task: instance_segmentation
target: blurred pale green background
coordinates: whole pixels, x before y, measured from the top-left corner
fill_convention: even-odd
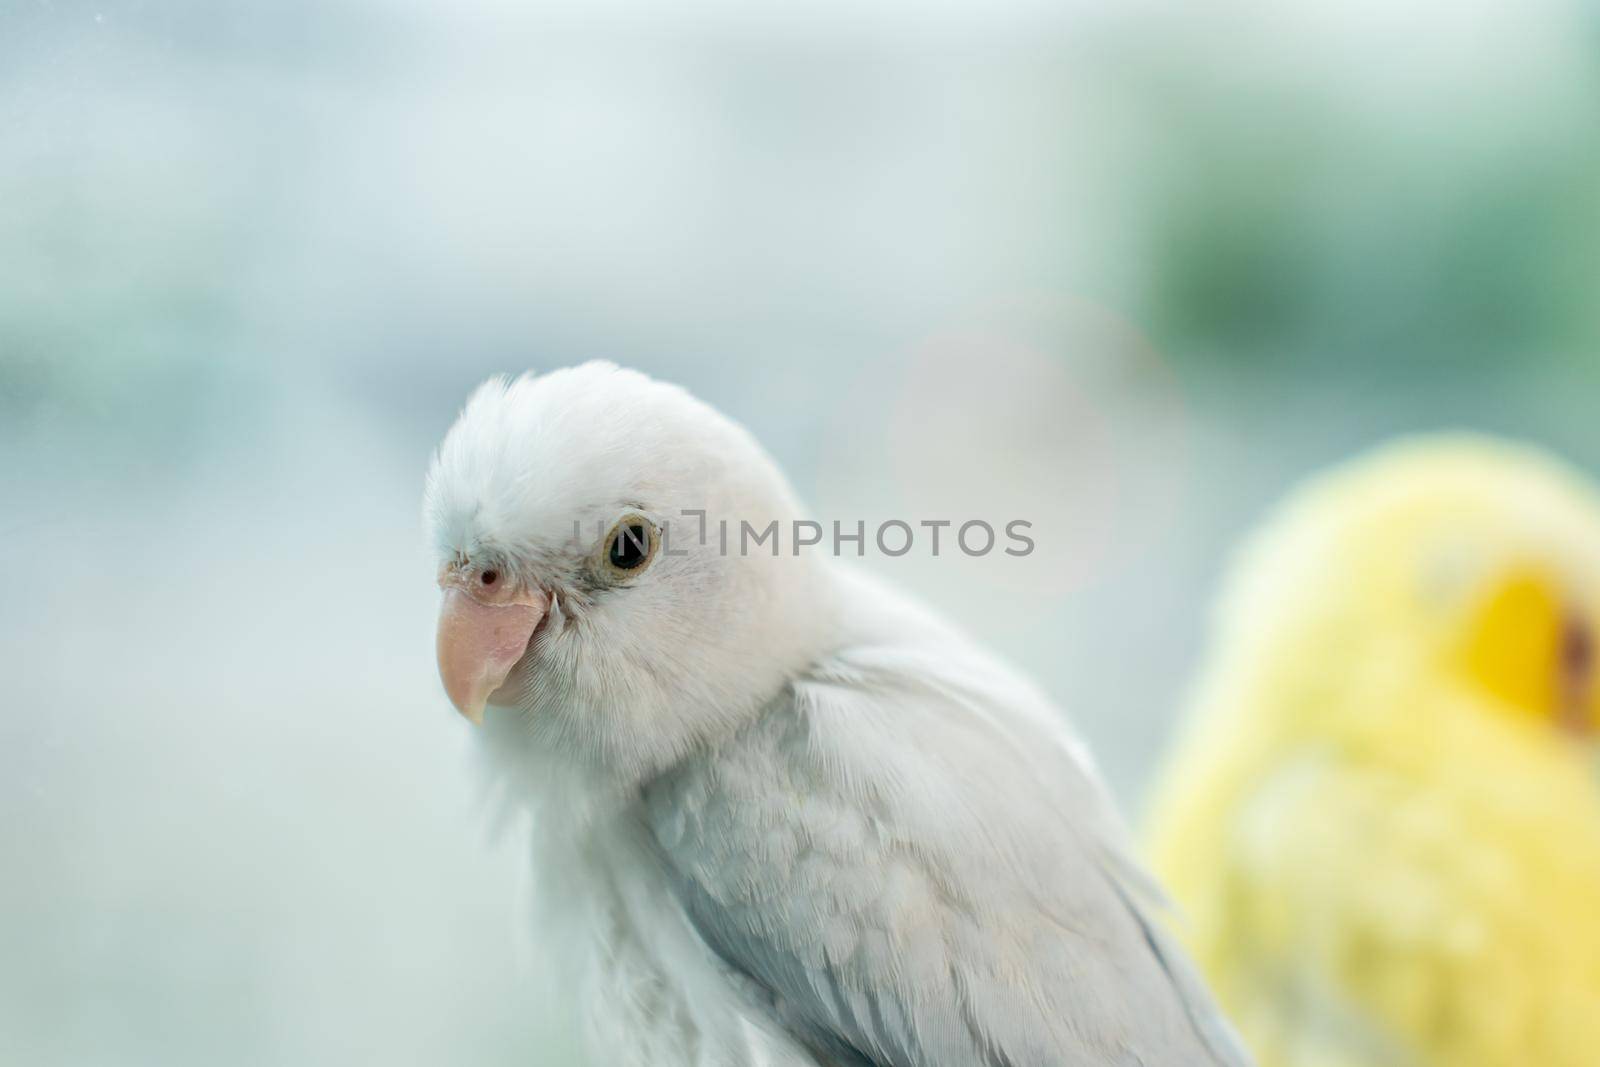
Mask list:
[[[433,678],[431,575],[416,500],[429,450],[482,376],[606,356],[683,382],[757,431],[823,518],[1030,518],[1040,547],[1028,560],[873,560],[1043,679],[1080,724],[1133,812],[1203,645],[1206,605],[1232,541],[1297,477],[1397,431],[1466,425],[1539,440],[1593,467],[1600,459],[1600,8],[1591,2],[1029,3],[749,5],[453,3],[0,2],[0,1011],[0,1062],[25,1064],[568,1064],[573,1044],[548,1004],[514,826],[494,846],[465,759],[468,739]]]

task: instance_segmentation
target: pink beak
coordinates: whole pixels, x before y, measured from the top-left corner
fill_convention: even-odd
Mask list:
[[[475,724],[481,724],[486,703],[515,699],[516,693],[501,691],[507,678],[528,647],[533,635],[548,608],[548,597],[536,590],[506,596],[501,590],[479,592],[470,582],[448,577],[441,579],[443,594],[437,630],[437,656],[441,679],[448,696],[459,711]]]

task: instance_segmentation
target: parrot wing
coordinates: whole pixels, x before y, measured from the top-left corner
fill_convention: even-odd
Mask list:
[[[800,681],[737,740],[653,783],[645,797],[646,818],[677,896],[705,943],[756,990],[770,1016],[829,1063],[858,1067],[943,1067],[954,1064],[1030,1067],[1072,1063],[1158,1067],[1247,1064],[1247,1058],[1184,959],[1144,913],[1140,872],[1121,850],[1119,829],[1090,767],[1042,699],[976,657],[874,647],[841,656]]]
[[[1228,998],[1266,1062],[1328,1065],[1411,1063],[1576,1065],[1591,1062],[1600,1037],[1600,923],[1595,918],[1600,892],[1600,836],[1578,780],[1569,810],[1540,811],[1539,789],[1517,789],[1514,779],[1461,781],[1453,789],[1380,768],[1358,767],[1319,755],[1282,767],[1243,808],[1230,841],[1229,881],[1222,890],[1226,916],[1208,936],[1225,963]],[[1565,825],[1573,832],[1566,848],[1550,830]]]

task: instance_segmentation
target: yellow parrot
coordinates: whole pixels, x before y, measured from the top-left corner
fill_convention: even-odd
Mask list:
[[[1574,470],[1533,448],[1478,437],[1449,436],[1404,440],[1321,477],[1297,492],[1238,556],[1188,722],[1152,798],[1150,838],[1155,866],[1180,903],[1180,930],[1263,1067],[1593,1067],[1600,1064],[1600,791],[1595,742],[1600,726],[1600,495]]]

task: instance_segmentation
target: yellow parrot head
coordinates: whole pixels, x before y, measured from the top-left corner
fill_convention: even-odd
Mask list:
[[[1443,671],[1490,698],[1491,705],[1514,716],[1546,723],[1579,738],[1593,739],[1600,730],[1600,504],[1577,475],[1542,454],[1479,443],[1477,448],[1442,449],[1430,458],[1438,471],[1408,552],[1416,569],[1410,597]]]
[[[1451,681],[1498,713],[1550,726],[1578,739],[1600,741],[1600,497],[1576,471],[1539,450],[1482,437],[1441,436],[1410,439],[1356,461],[1305,488],[1252,549],[1254,565],[1233,603],[1233,630],[1248,629],[1258,654],[1262,638],[1303,648],[1308,637],[1344,664],[1341,685],[1361,671],[1420,671]]]

